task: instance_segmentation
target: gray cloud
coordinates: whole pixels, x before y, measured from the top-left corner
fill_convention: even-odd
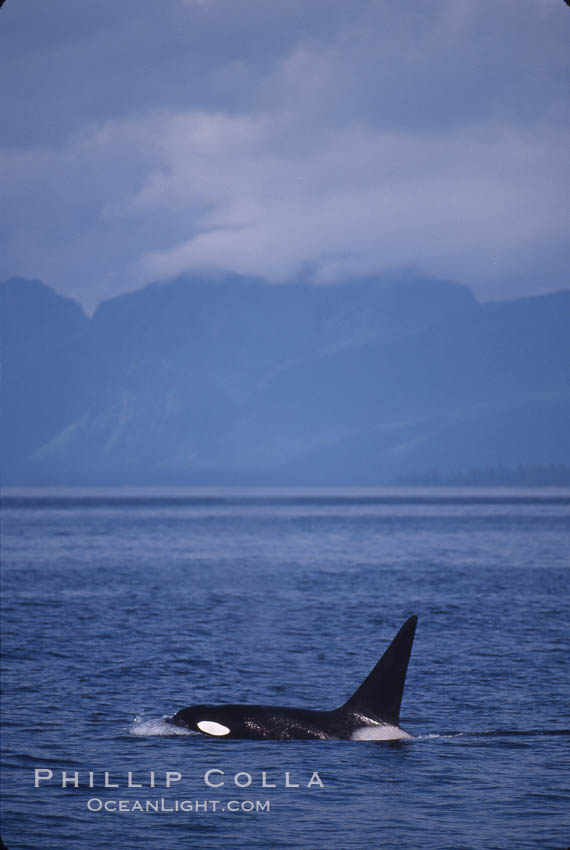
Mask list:
[[[368,0],[282,0],[201,0],[83,4],[32,0],[6,5],[1,14],[0,42],[9,72],[2,77],[8,122],[2,142],[3,248],[0,275],[38,275],[92,307],[101,299],[156,279],[203,267],[223,268],[285,281],[308,267],[319,282],[407,264],[470,284],[481,297],[505,297],[567,286],[567,115],[563,91],[570,17],[563,4],[548,0],[465,3],[461,0],[420,0],[409,7]]]

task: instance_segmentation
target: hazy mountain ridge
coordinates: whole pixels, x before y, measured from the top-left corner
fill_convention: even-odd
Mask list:
[[[89,322],[82,309],[77,302],[59,295],[40,281],[13,278],[0,285],[0,317],[5,317],[1,321],[0,349],[4,378],[23,373],[28,368],[33,366],[41,356],[48,356],[64,342],[87,329]]]
[[[207,279],[181,278],[104,302],[89,321],[78,306],[38,282],[12,281],[2,285],[5,372],[2,433],[4,479],[8,482],[115,483],[230,483],[381,484],[398,477],[462,474],[465,470],[570,463],[570,441],[566,434],[570,402],[567,348],[570,291],[500,303],[478,304],[465,286],[410,274],[320,288],[301,283],[279,287],[235,276]]]

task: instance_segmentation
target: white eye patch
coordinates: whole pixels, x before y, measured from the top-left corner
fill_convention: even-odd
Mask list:
[[[207,734],[217,736],[223,736],[230,733],[230,729],[223,725],[213,721],[204,720],[197,723],[197,726],[199,730]]]

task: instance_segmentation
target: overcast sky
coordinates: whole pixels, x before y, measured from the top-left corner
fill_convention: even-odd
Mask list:
[[[286,0],[7,0],[0,12],[0,40],[2,108],[0,164],[1,223],[0,280],[13,275],[38,277],[92,309],[100,300],[187,271],[213,268],[263,276],[272,282],[285,282],[303,274],[322,283],[404,266],[467,283],[481,300],[545,292],[568,286],[569,108],[570,9],[560,0]]]

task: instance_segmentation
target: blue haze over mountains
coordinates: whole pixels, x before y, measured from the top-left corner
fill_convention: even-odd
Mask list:
[[[506,302],[478,303],[466,287],[410,272],[322,287],[302,283],[278,286],[233,275],[184,277],[103,302],[90,320],[78,305],[37,281],[13,279],[1,285],[3,366],[2,467],[5,484],[147,484],[378,485],[396,482],[428,483],[441,481],[470,483],[486,470],[522,474],[520,468],[542,470],[550,484],[567,475],[570,458],[568,342],[570,291]]]

